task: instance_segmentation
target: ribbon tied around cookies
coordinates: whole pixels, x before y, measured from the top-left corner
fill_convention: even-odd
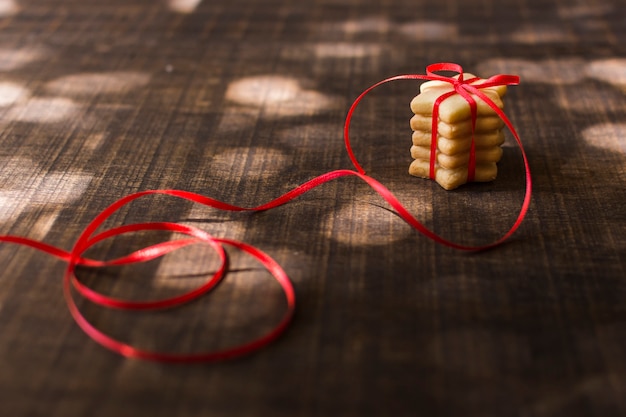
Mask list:
[[[439,107],[443,101],[455,94],[459,94],[467,101],[470,107],[472,135],[468,167],[468,182],[474,179],[476,167],[476,146],[474,137],[475,133],[477,116],[477,104],[472,94],[478,97],[493,109],[502,120],[509,120],[498,106],[486,95],[479,90],[486,88],[504,85],[515,85],[519,84],[519,77],[514,75],[495,75],[484,81],[477,84],[475,82],[481,80],[479,77],[473,77],[468,79],[464,79],[464,72],[460,65],[452,63],[438,63],[430,65],[426,68],[426,73],[430,80],[435,81],[441,81],[449,83],[453,86],[453,90],[438,97],[434,104],[432,116],[432,126],[430,166],[429,176],[433,179],[435,178],[435,170],[437,143],[438,134],[437,136],[439,113]],[[439,71],[450,71],[459,73],[457,77],[447,77],[434,74]]]

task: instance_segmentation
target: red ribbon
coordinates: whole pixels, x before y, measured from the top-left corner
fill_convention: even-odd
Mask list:
[[[124,206],[141,197],[157,194],[172,196],[225,211],[261,211],[278,207],[323,184],[345,176],[355,176],[364,181],[386,200],[408,224],[434,241],[452,248],[473,251],[488,249],[497,246],[509,238],[520,226],[529,208],[532,187],[530,171],[526,155],[520,138],[506,115],[478,89],[505,84],[517,84],[519,80],[517,76],[497,75],[477,84],[469,85],[477,79],[464,80],[462,69],[458,64],[441,63],[428,66],[426,75],[412,74],[395,76],[381,81],[366,89],[354,102],[347,113],[344,129],[344,140],[348,154],[356,170],[335,170],[316,177],[271,201],[256,207],[248,208],[236,206],[195,193],[179,190],[152,190],[135,193],[119,199],[104,210],[87,225],[69,252],[35,240],[17,236],[0,236],[0,241],[27,246],[51,255],[67,263],[63,284],[65,298],[70,312],[76,322],[84,332],[99,344],[124,356],[166,362],[189,362],[222,360],[247,354],[261,348],[274,340],[288,327],[295,310],[295,292],[288,276],[275,260],[257,248],[235,240],[213,237],[201,229],[176,223],[162,222],[130,224],[96,233],[97,229],[114,213]],[[454,91],[445,95],[459,93],[471,104],[473,120],[476,112],[475,103],[470,94],[475,95],[486,102],[502,119],[512,133],[521,151],[525,169],[526,187],[524,199],[518,216],[512,227],[501,237],[492,243],[480,246],[468,246],[444,239],[421,224],[384,185],[367,175],[357,160],[350,146],[349,129],[353,114],[361,100],[373,89],[392,80],[443,80],[454,85]],[[106,335],[90,323],[81,313],[74,299],[72,288],[79,294],[92,302],[108,308],[132,310],[140,310],[168,308],[183,304],[209,292],[223,279],[227,271],[227,258],[224,245],[236,248],[251,256],[263,265],[282,287],[287,304],[286,310],[280,322],[267,334],[242,345],[221,350],[191,354],[181,354],[142,350]],[[113,265],[125,265],[152,260],[192,244],[205,244],[211,246],[217,253],[222,265],[204,284],[184,294],[164,299],[144,301],[131,301],[109,297],[97,292],[80,282],[74,273],[77,266],[101,267]],[[187,238],[164,242],[147,247],[118,259],[103,261],[86,258],[82,255],[94,245],[109,238],[138,231],[167,231],[187,235]],[[454,71],[459,73],[458,79],[435,75],[435,71]],[[436,128],[433,134],[436,140]]]

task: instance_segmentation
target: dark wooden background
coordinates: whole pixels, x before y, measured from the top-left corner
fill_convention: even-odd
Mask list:
[[[223,213],[164,197],[146,197],[118,213],[107,226],[150,220],[178,221],[258,246],[278,260],[294,281],[299,303],[293,325],[277,342],[249,357],[217,364],[171,365],[124,359],[97,346],[74,324],[61,296],[64,263],[30,249],[0,245],[0,416],[172,417],[177,416],[626,416],[626,4],[621,0],[482,0],[350,0],[188,1],[178,0],[0,0],[0,233],[25,235],[69,250],[86,224],[107,205],[128,193],[155,188],[180,188],[241,205],[258,205],[325,171],[351,167],[342,142],[342,125],[349,105],[361,91],[381,79],[401,73],[422,73],[430,62],[452,61],[483,77],[499,73],[519,74],[523,83],[509,90],[506,111],[524,140],[536,187],[528,217],[510,242],[494,250],[472,254],[441,247],[410,229],[374,192],[355,178],[341,179],[317,189],[286,206],[256,215]],[[510,227],[520,207],[524,181],[520,153],[508,136],[497,181],[446,192],[430,181],[409,177],[410,103],[420,84],[404,81],[382,87],[364,101],[353,121],[354,151],[369,173],[387,185],[419,219],[447,238],[470,244],[490,243]],[[186,353],[229,346],[260,334],[276,323],[284,308],[280,289],[254,261],[230,249],[233,271],[214,295],[177,310],[130,315],[80,304],[85,314],[107,333],[146,348]],[[199,283],[216,265],[211,250],[194,246],[145,265],[80,273],[87,283],[109,294],[140,299],[174,294]],[[105,241],[89,253],[102,258],[118,256],[169,236],[145,233]]]

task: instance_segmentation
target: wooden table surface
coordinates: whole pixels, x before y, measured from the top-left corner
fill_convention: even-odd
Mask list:
[[[483,77],[500,73],[520,75],[521,85],[509,88],[505,110],[522,138],[533,174],[533,198],[525,222],[507,243],[487,252],[467,253],[440,245],[413,230],[368,186],[356,178],[335,179],[282,207],[256,214],[223,212],[166,196],[149,196],[130,204],[106,222],[105,228],[146,221],[173,221],[254,245],[277,260],[293,281],[298,302],[293,324],[274,344],[242,358],[216,363],[177,365],[123,358],[94,343],[73,321],[63,298],[64,262],[32,249],[4,243],[0,250],[0,416],[172,417],[177,416],[626,416],[626,8],[623,0],[346,1],[244,0],[0,0],[0,233],[29,237],[68,250],[88,223],[110,203],[135,191],[169,188],[191,191],[242,206],[260,205],[316,176],[335,169],[352,168],[341,135],[349,104],[368,86],[395,74],[421,73],[433,62],[455,62]],[[376,89],[360,105],[351,124],[355,154],[368,173],[385,184],[419,220],[446,238],[475,246],[497,240],[513,223],[523,200],[524,174],[521,153],[508,132],[497,181],[445,191],[434,182],[409,176],[411,135],[409,102],[419,89],[419,81],[398,81]],[[182,308],[140,313],[109,311],[78,300],[81,310],[101,331],[143,348],[185,353],[224,348],[258,337],[277,323],[286,308],[281,289],[255,260],[229,247],[231,272],[214,293]],[[211,248],[195,245],[142,265],[95,270],[79,267],[79,277],[94,289],[113,296],[146,299],[175,295],[202,283],[218,266]],[[141,232],[103,241],[87,255],[106,260],[176,236],[163,232]]]

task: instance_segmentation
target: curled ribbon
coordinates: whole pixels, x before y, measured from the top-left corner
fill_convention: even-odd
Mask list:
[[[509,119],[480,89],[498,85],[511,85],[519,83],[519,77],[510,75],[496,75],[478,84],[472,84],[477,78],[464,80],[461,66],[453,63],[440,63],[427,66],[426,75],[415,74],[399,75],[385,79],[373,85],[360,94],[350,107],[345,120],[344,131],[344,141],[349,156],[356,170],[335,170],[321,175],[310,180],[267,203],[254,207],[246,208],[219,201],[203,195],[181,190],[151,190],[134,193],[117,200],[94,218],[83,231],[69,252],[42,242],[18,236],[6,235],[0,237],[0,241],[30,247],[53,256],[67,263],[63,283],[64,295],[71,315],[82,330],[97,343],[123,356],[165,362],[192,362],[221,360],[241,356],[257,350],[273,341],[288,327],[295,310],[295,292],[289,277],[278,263],[267,254],[252,246],[236,240],[214,237],[199,228],[168,222],[139,223],[121,226],[97,233],[98,228],[114,213],[124,206],[139,198],[150,195],[166,195],[190,201],[224,211],[264,211],[280,206],[321,185],[342,177],[355,176],[364,181],[382,197],[408,224],[437,243],[460,250],[477,251],[495,247],[507,240],[520,226],[530,206],[532,185],[529,164],[520,138]],[[349,133],[351,119],[358,105],[367,94],[377,87],[396,80],[438,80],[448,82],[454,86],[454,90],[438,99],[433,114],[433,142],[436,150],[436,125],[438,105],[446,98],[457,93],[464,97],[470,104],[473,121],[476,116],[476,104],[471,94],[475,95],[489,105],[504,122],[513,135],[521,152],[525,170],[526,185],[524,199],[518,216],[511,228],[502,237],[491,243],[480,246],[468,246],[444,239],[421,224],[382,183],[367,175],[357,160],[350,144]],[[277,281],[283,290],[287,306],[282,319],[271,331],[256,339],[238,346],[215,351],[187,354],[180,354],[143,350],[108,336],[89,322],[80,311],[72,294],[72,288],[80,295],[92,302],[105,307],[132,311],[169,308],[183,304],[209,292],[225,277],[228,263],[224,245],[233,247],[255,258]],[[165,299],[144,301],[131,301],[113,298],[97,292],[82,283],[75,274],[76,266],[101,267],[115,265],[125,265],[152,260],[192,244],[206,244],[216,251],[221,264],[215,273],[202,285],[186,293]],[[190,236],[187,238],[163,242],[139,250],[121,258],[105,261],[94,260],[82,256],[86,251],[99,242],[121,235],[141,231],[167,231]],[[453,71],[459,74],[457,79],[436,75],[436,71]]]

